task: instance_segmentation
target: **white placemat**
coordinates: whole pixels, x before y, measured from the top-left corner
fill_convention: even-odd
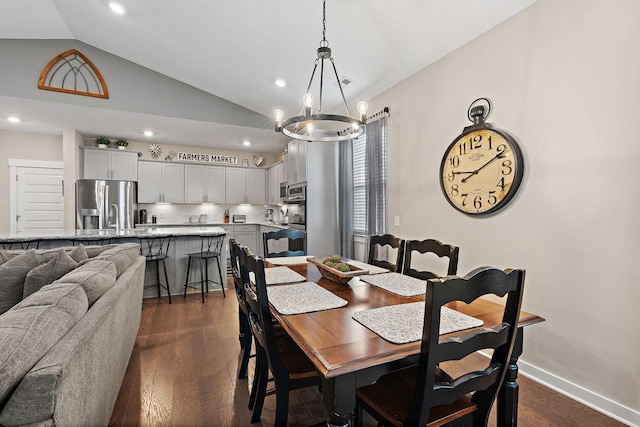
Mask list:
[[[294,265],[303,264],[307,263],[307,258],[312,256],[294,256],[292,257],[280,257],[266,258],[265,260],[275,265],[283,265],[285,266],[290,265]]]
[[[373,275],[391,272],[388,269],[376,266],[362,262],[353,260],[352,260],[347,263],[349,264],[368,271],[370,275]]]
[[[357,312],[352,315],[354,319],[386,340],[396,344],[402,344],[421,340],[423,331],[425,302],[415,302],[378,308]],[[478,327],[483,325],[483,321],[446,307],[442,307],[440,325],[440,335],[466,329]]]
[[[269,301],[278,312],[284,315],[298,314],[331,309],[341,307],[346,305],[347,301],[337,296],[313,282],[305,282],[296,284],[270,287],[267,290]]]
[[[360,276],[360,279],[366,282],[396,294],[407,297],[422,295],[426,293],[426,281],[409,276],[394,272],[380,274]]]
[[[280,267],[266,268],[265,271],[265,279],[267,285],[300,282],[307,280],[305,277],[285,266],[278,266]],[[255,275],[253,272],[249,272],[250,280],[255,284]]]

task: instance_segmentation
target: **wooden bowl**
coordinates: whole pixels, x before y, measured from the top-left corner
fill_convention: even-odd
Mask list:
[[[331,257],[329,256],[325,256],[321,257],[309,258],[306,260],[310,263],[315,264],[323,277],[331,281],[342,284],[349,282],[352,278],[356,276],[368,274],[368,270],[357,267],[347,263],[352,260],[346,258],[342,258],[342,262],[346,263],[351,270],[348,272],[343,272],[335,269],[324,264],[324,262]]]

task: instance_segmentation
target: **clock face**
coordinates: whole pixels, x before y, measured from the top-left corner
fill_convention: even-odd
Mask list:
[[[514,139],[507,134],[497,129],[487,128],[485,123],[482,127],[469,130],[460,135],[448,148],[442,160],[440,171],[440,182],[443,193],[451,205],[458,210],[469,215],[481,215],[494,212],[505,206],[515,194],[522,180],[524,163],[520,149]]]

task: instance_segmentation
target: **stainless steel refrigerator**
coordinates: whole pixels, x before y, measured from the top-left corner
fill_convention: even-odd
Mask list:
[[[138,216],[137,195],[137,183],[132,181],[104,180],[83,179],[76,181],[76,229],[115,229],[117,217],[120,229],[133,229]]]

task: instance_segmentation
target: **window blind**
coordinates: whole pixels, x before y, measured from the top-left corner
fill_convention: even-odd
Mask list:
[[[354,208],[353,223],[353,232],[356,234],[366,234],[366,205],[365,167],[366,149],[366,133],[353,141],[352,149],[353,151],[353,204]]]

